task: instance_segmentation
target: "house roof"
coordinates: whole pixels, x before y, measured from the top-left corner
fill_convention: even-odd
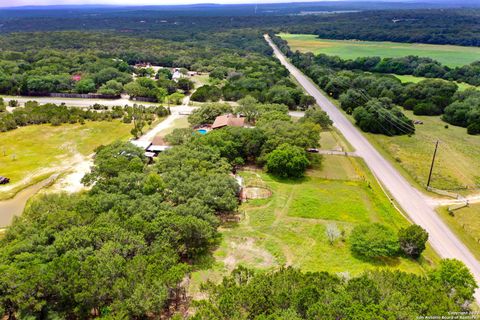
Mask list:
[[[157,137],[156,135],[152,141],[152,145],[157,146],[167,146],[169,145],[164,139],[162,136],[157,135]]]
[[[162,152],[167,150],[173,147],[169,146],[164,146],[154,145],[150,145],[152,146],[148,147],[147,151],[154,152]]]
[[[132,144],[145,150],[151,145],[151,142],[145,141],[134,140],[130,140],[130,141]]]
[[[182,73],[181,75],[180,70],[179,72],[178,70],[174,72],[172,76],[172,79],[178,79],[182,77]]]
[[[231,114],[227,114],[229,115],[222,115],[217,117],[214,122],[211,129],[215,129],[227,126],[239,127],[243,127],[245,124],[245,118],[239,117],[237,117]]]

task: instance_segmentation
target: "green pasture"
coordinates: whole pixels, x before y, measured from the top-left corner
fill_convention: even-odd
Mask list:
[[[402,83],[406,83],[410,82],[413,83],[417,83],[428,78],[423,77],[419,77],[411,75],[400,75],[394,74],[395,77],[399,79]],[[459,91],[463,91],[470,88],[478,88],[474,86],[466,83],[461,82],[463,83],[456,82]]]
[[[375,260],[365,260],[352,256],[348,242],[348,235],[353,227],[362,223],[380,222],[396,230],[409,224],[407,220],[392,205],[361,160],[342,156],[324,156],[323,163],[309,170],[305,178],[298,180],[288,180],[278,179],[260,170],[250,170],[240,172],[246,183],[255,179],[254,185],[263,184],[272,190],[272,196],[267,199],[249,200],[240,207],[240,222],[221,226],[222,240],[207,270],[203,269],[193,273],[190,289],[194,297],[198,296],[199,285],[207,280],[218,281],[222,275],[239,265],[262,269],[276,268],[283,265],[294,266],[306,271],[326,271],[354,275],[370,269],[389,268],[418,273],[422,273],[438,260],[430,248],[419,262],[405,258],[398,258]],[[345,234],[331,246],[328,242],[325,231],[328,224],[335,224]]]
[[[440,142],[432,177],[431,185],[436,188],[466,193],[476,189],[480,186],[480,136],[467,135],[465,128],[449,125],[441,120],[439,116],[416,116],[410,111],[404,111],[409,118],[422,121],[424,123],[416,126],[416,133],[411,136],[402,136],[388,137],[383,135],[365,134],[376,147],[391,159],[395,165],[401,167],[402,171],[406,171],[407,175],[422,187],[426,185],[436,140]]]
[[[319,39],[316,35],[304,34],[288,34],[282,33],[278,35],[286,40],[293,51],[310,52],[317,54],[321,53],[338,56],[345,59],[354,59],[360,57],[372,56],[387,57],[401,57],[413,55],[432,58],[448,66],[453,67],[469,64],[474,61],[480,60],[480,48],[449,45],[438,45],[411,43],[381,42],[369,41],[347,40],[341,40]]]
[[[101,145],[110,143],[118,139],[127,139],[130,135],[131,125],[125,124],[120,121],[113,121],[109,122],[87,122],[83,125],[79,124],[64,124],[60,126],[42,125],[35,125],[23,127],[7,132],[0,133],[0,174],[10,178],[12,184],[23,182],[12,191],[4,192],[0,191],[0,198],[5,198],[11,196],[17,191],[42,179],[69,164],[75,156],[86,156],[92,154],[95,148]]]
[[[451,215],[448,211],[448,207],[443,207],[436,209],[440,216],[450,228],[470,250],[478,260],[480,257],[480,205],[479,203],[473,204],[455,211]]]

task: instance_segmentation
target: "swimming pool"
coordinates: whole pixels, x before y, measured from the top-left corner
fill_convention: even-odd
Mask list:
[[[207,133],[208,131],[205,129],[198,129],[197,131],[201,134],[203,135]]]

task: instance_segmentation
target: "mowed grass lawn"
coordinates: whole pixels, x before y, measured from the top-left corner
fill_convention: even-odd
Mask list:
[[[272,197],[265,199],[250,200],[241,206],[241,221],[221,229],[222,241],[219,247],[214,253],[214,260],[207,270],[196,271],[192,275],[191,291],[194,295],[198,293],[199,284],[207,280],[217,281],[230,270],[239,265],[262,269],[277,268],[284,265],[297,267],[304,271],[325,271],[355,275],[369,269],[390,268],[417,273],[424,273],[438,259],[430,248],[419,262],[404,258],[396,258],[381,260],[365,260],[352,256],[348,242],[348,236],[353,227],[359,224],[377,222],[385,224],[395,230],[408,225],[407,220],[393,207],[361,160],[339,156],[325,156],[323,164],[309,170],[306,177],[300,180],[286,180],[278,179],[260,170],[254,171],[245,171],[241,173],[247,184],[249,180],[261,181],[273,191]],[[333,245],[329,244],[325,233],[327,225],[334,223],[346,235]]]
[[[10,178],[12,184],[31,178],[30,183],[40,176],[55,172],[55,168],[67,164],[76,155],[86,156],[92,153],[97,146],[107,144],[119,139],[127,139],[130,135],[131,125],[116,121],[109,122],[87,122],[83,125],[77,124],[65,124],[56,127],[49,125],[37,125],[22,127],[11,131],[0,133],[0,174]],[[0,187],[0,196],[2,196],[2,191]]]
[[[345,59],[354,59],[360,57],[372,56],[387,57],[402,57],[410,55],[429,57],[451,67],[466,65],[474,61],[480,60],[480,48],[476,47],[470,47],[447,45],[414,44],[410,43],[381,42],[369,41],[347,40],[339,40],[319,39],[316,35],[304,34],[288,34],[282,33],[278,35],[286,40],[293,51],[310,52],[317,54],[321,53],[338,56]]]
[[[470,250],[474,254],[476,258],[480,260],[480,204],[479,203],[454,211],[453,216],[448,213],[447,207],[438,208],[437,211],[441,217],[459,237],[462,241]]]
[[[416,133],[411,136],[402,136],[388,137],[383,135],[365,134],[375,144],[378,149],[391,158],[392,162],[406,171],[407,175],[422,187],[426,186],[436,140],[440,141],[433,173],[431,185],[437,188],[449,190],[458,190],[462,193],[464,188],[477,189],[480,184],[480,136],[467,135],[465,128],[449,125],[445,128],[447,124],[438,117],[426,116],[416,116],[410,111],[404,111],[409,118],[423,121],[424,125],[416,125]]]

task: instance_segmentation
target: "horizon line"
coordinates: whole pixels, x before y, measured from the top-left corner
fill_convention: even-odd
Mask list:
[[[306,0],[298,1],[292,0],[288,1],[274,0],[263,2],[252,0],[248,2],[229,3],[213,2],[195,2],[178,4],[174,3],[156,4],[135,4],[131,3],[121,4],[122,3],[114,4],[103,3],[83,4],[79,3],[75,4],[32,4],[8,6],[3,6],[0,4],[0,9],[11,9],[34,8],[61,7],[158,7],[173,6],[177,7],[197,5],[256,5],[279,4],[297,4],[308,3],[310,4],[336,2],[334,3],[345,2],[368,3],[423,3],[448,2],[448,0],[419,0],[355,0]]]

